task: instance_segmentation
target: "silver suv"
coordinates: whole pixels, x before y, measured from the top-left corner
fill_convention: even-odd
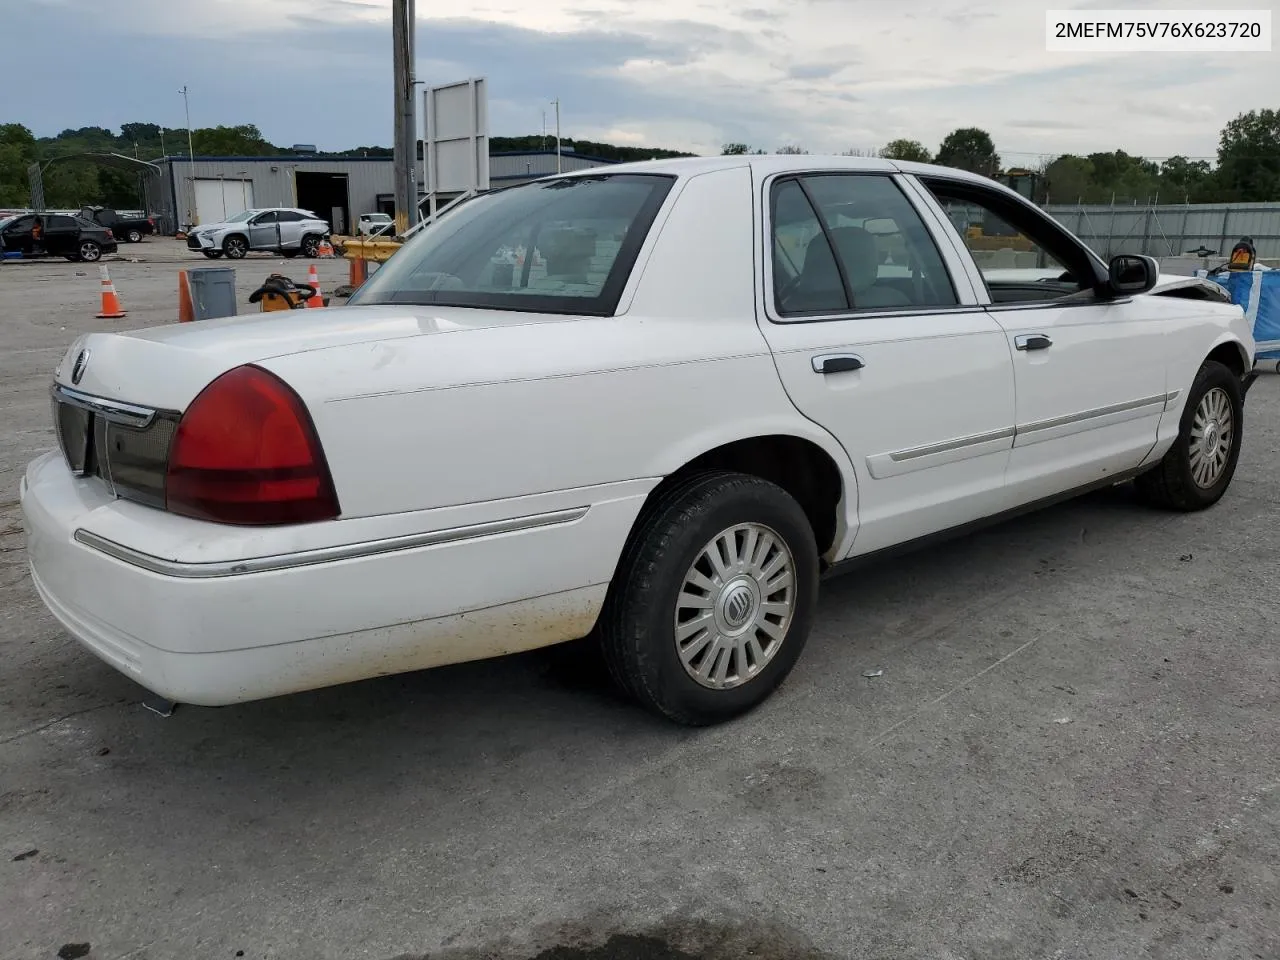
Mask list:
[[[291,259],[301,253],[307,257],[315,257],[322,241],[331,234],[329,224],[310,211],[294,208],[260,208],[247,210],[221,223],[200,225],[188,233],[187,246],[211,259],[219,258],[224,254],[231,259],[242,259],[250,250],[274,252]]]

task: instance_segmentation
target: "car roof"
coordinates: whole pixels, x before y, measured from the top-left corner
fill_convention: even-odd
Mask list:
[[[596,176],[606,173],[640,173],[665,174],[688,177],[721,170],[748,167],[758,176],[818,170],[829,171],[897,172],[920,176],[939,176],[975,183],[1017,196],[1021,195],[988,177],[953,167],[873,157],[855,157],[839,155],[804,154],[750,154],[712,157],[671,158],[596,166],[559,175],[567,177]]]

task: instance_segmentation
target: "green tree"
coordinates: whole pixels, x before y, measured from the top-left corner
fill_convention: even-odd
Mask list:
[[[2,124],[0,128],[0,206],[15,207],[26,207],[30,201],[27,167],[36,157],[36,141],[31,131],[21,124]]]
[[[978,127],[956,129],[946,136],[937,153],[936,162],[942,165],[953,167],[993,177],[999,172],[1001,163],[992,139],[987,132]]]
[[[929,150],[919,141],[902,138],[892,141],[882,148],[879,155],[883,158],[905,161],[928,163],[932,162],[932,156]]]
[[[1225,201],[1263,202],[1280,200],[1280,110],[1265,109],[1240,114],[1226,124],[1221,132],[1219,141],[1217,179]]]
[[[777,148],[776,153],[782,155],[807,155],[809,151],[798,145],[785,145]]]
[[[102,194],[99,179],[100,167],[91,161],[72,160],[53,163],[44,170],[43,181],[46,207],[53,209],[76,209],[83,205],[101,202]]]
[[[1209,163],[1204,160],[1192,161],[1183,156],[1168,157],[1161,165],[1159,175],[1161,196],[1172,202],[1210,202],[1217,192],[1216,176]]]
[[[1092,180],[1095,200],[1109,202],[1113,195],[1118,199],[1145,201],[1153,199],[1158,191],[1159,166],[1155,163],[1138,156],[1130,155],[1121,149],[1109,152],[1094,152],[1087,157],[1094,169]]]
[[[265,140],[257,127],[251,123],[232,127],[222,126],[196,129],[192,131],[193,148],[197,156],[261,156],[274,154],[279,152],[278,148]]]
[[[1043,189],[1050,202],[1068,203],[1081,202],[1093,199],[1093,182],[1094,167],[1090,160],[1076,155],[1066,154],[1054,159],[1043,171]]]
[[[727,143],[722,146],[721,155],[745,155],[751,152],[749,145],[745,143],[735,142]]]

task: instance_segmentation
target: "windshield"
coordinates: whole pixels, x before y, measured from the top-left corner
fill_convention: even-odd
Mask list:
[[[12,223],[17,220],[17,216],[8,216],[10,217],[0,218],[0,230],[2,230]]]
[[[403,247],[357,291],[349,303],[370,304],[406,303],[605,316],[614,313],[637,253],[675,178],[657,175],[623,174],[582,176],[536,182],[476,197],[459,205]]]
[[[247,210],[228,218],[223,222],[232,223],[247,221],[259,211],[253,210]]]
[[[376,213],[374,214],[368,214],[364,215],[366,219],[373,221],[388,222],[392,219],[388,214]]]

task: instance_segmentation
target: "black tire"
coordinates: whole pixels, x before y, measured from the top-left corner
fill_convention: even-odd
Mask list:
[[[803,509],[785,490],[755,476],[724,471],[704,471],[680,479],[647,504],[623,552],[596,630],[604,658],[615,683],[644,707],[677,723],[696,727],[721,722],[748,711],[769,697],[792,670],[807,640],[817,596],[819,569],[815,537]],[[693,565],[720,534],[742,524],[754,524],[774,534],[789,550],[792,562],[791,611],[780,641],[770,645],[766,635],[749,626],[742,637],[754,636],[766,661],[751,678],[727,689],[712,689],[694,679],[681,660],[676,638],[680,595]],[[749,672],[752,656],[739,652],[701,655],[713,659],[707,670],[714,677],[722,657],[739,678],[745,661]],[[770,594],[758,589],[747,624],[761,610],[757,602],[782,595],[776,590]],[[727,615],[734,589],[720,591],[722,614]],[[701,617],[716,617],[714,593]],[[736,549],[745,549],[746,537],[735,539]],[[742,575],[728,581],[727,586],[746,580]],[[700,650],[709,651],[715,644],[708,641]],[[767,557],[778,557],[770,547]]]
[[[217,259],[223,257],[223,252],[220,250],[202,250],[203,255],[207,258],[212,259]]]
[[[142,242],[143,236],[141,232],[135,228],[127,232],[126,236],[126,240],[131,243],[138,243]]]
[[[1147,501],[1162,508],[1189,512],[1206,509],[1221,499],[1230,484],[1236,468],[1241,447],[1243,428],[1243,398],[1240,380],[1229,368],[1216,361],[1204,361],[1189,391],[1181,419],[1178,437],[1157,466],[1137,478],[1136,485],[1139,492]],[[1193,458],[1193,449],[1201,444],[1201,438],[1192,435],[1196,427],[1197,411],[1208,394],[1221,390],[1218,399],[1224,395],[1231,417],[1229,445],[1221,472],[1213,482],[1203,485],[1197,481]],[[1214,433],[1220,437],[1221,429]]]
[[[282,250],[281,252],[282,256],[286,259],[294,259],[300,254],[301,250]]]
[[[320,246],[321,238],[315,235],[307,235],[302,239],[301,246],[301,252],[307,258],[312,259],[316,257]]]
[[[82,240],[79,245],[78,250],[78,259],[84,262],[95,262],[101,259],[102,253],[100,245],[93,241],[89,240]]]
[[[242,259],[248,254],[249,246],[247,239],[240,235],[232,234],[224,239],[222,246],[222,252],[230,259],[237,260]]]

